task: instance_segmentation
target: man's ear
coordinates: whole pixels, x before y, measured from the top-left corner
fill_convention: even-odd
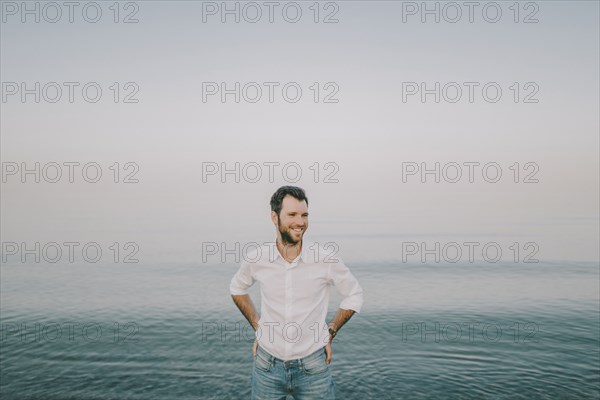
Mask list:
[[[272,211],[271,216],[272,221],[275,226],[277,226],[278,220],[278,216],[276,212],[274,211]]]

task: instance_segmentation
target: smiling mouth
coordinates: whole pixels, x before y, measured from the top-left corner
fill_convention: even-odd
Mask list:
[[[301,228],[294,228],[291,230],[297,233],[300,233],[305,229]]]

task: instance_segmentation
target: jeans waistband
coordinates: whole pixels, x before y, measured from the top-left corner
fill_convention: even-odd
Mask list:
[[[314,359],[318,359],[324,352],[324,347],[302,358],[298,359],[292,359],[286,361],[273,356],[265,350],[259,345],[257,350],[257,354],[258,353],[272,364],[274,365],[279,363],[287,367],[296,365],[300,366],[304,363],[311,361]]]

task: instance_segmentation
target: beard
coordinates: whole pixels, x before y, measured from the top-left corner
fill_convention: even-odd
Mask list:
[[[280,233],[282,240],[282,244],[287,245],[295,245],[299,243],[302,239],[302,235],[301,234],[300,240],[295,240],[290,232],[288,231],[283,230],[280,223],[280,221],[278,218],[278,229]]]

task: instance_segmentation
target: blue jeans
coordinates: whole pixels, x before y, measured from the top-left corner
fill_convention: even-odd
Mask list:
[[[292,395],[295,400],[334,400],[334,384],[329,367],[326,363],[325,349],[323,348],[301,359],[284,361],[273,356],[259,346],[254,361],[252,376],[252,391],[251,400],[285,400],[287,395]]]

